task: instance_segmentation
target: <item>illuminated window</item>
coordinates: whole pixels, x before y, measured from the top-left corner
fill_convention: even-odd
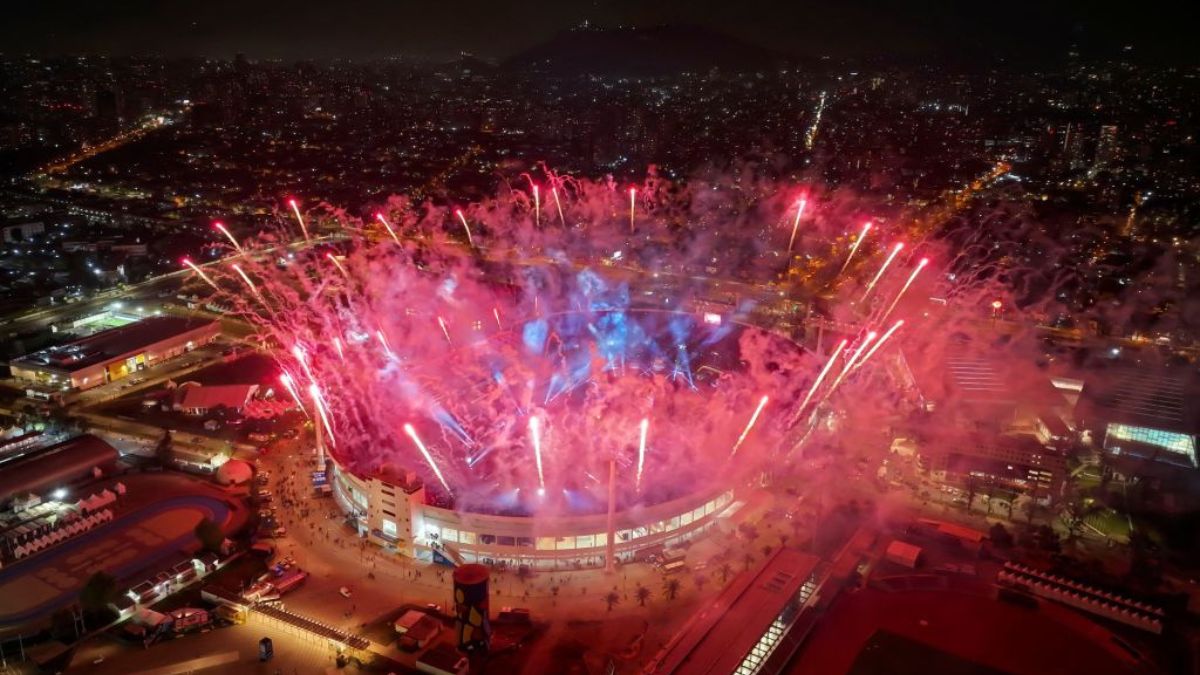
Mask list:
[[[570,550],[575,548],[575,537],[560,537],[556,539],[556,550]]]
[[[472,545],[476,544],[476,533],[464,530],[459,532],[459,542],[463,544],[468,544]]]
[[[396,537],[398,531],[396,523],[392,520],[384,519],[381,522],[381,529],[384,535],[392,537]]]
[[[594,535],[594,546],[607,546],[607,533],[599,533]]]
[[[675,516],[668,521],[666,527],[668,531],[672,531],[678,529],[681,524],[681,519],[679,516]]]
[[[443,541],[455,542],[459,542],[459,533],[456,529],[448,528],[442,528],[441,533],[441,537]]]
[[[1114,423],[1110,423],[1107,428],[1105,443],[1106,449],[1121,451],[1121,443],[1126,442],[1155,447],[1186,459],[1189,464],[1196,465],[1195,441],[1193,437],[1185,434],[1150,428]]]
[[[555,537],[538,537],[536,541],[536,546],[537,550],[555,550]]]
[[[680,521],[681,525],[685,526],[691,524],[693,521],[693,513],[691,511],[683,513],[680,517]]]
[[[576,538],[576,548],[591,548],[594,544],[594,535],[581,535]]]

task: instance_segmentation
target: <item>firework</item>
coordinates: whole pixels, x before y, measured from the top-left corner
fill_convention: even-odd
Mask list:
[[[300,225],[305,242],[309,242],[310,240],[309,234],[303,217],[299,209],[297,201],[294,199],[289,199],[288,202],[296,217]]]
[[[894,332],[904,324],[904,320],[898,320],[874,345],[863,357],[855,367],[856,369],[862,367],[870,358],[888,339]]]
[[[448,331],[447,324],[444,318],[438,315],[437,321],[448,343],[453,345],[452,340]]]
[[[534,452],[539,484],[539,494],[544,494],[545,490],[545,484],[543,468],[539,418],[532,415],[529,419],[529,429]]]
[[[400,241],[392,226],[382,213],[376,212],[376,219],[383,224],[393,241],[398,244]]]
[[[849,340],[843,339],[832,353],[808,392],[797,409],[790,424],[794,425],[809,402],[830,370],[840,354],[847,344]]]
[[[462,224],[468,239],[468,244],[472,247],[474,247],[472,232],[464,213],[461,209],[456,209],[455,212]]]
[[[565,219],[562,207],[556,187],[552,187],[552,195],[560,220],[560,224],[565,227]]]
[[[538,185],[534,184],[532,187],[532,191],[534,202],[535,220],[535,224],[540,225],[540,194]]]
[[[336,446],[337,442],[330,420],[327,408],[319,388],[315,382],[309,385],[308,390],[311,398],[319,416],[321,430],[328,435],[332,444]]]
[[[232,263],[231,266],[242,279],[257,299],[263,302],[263,298],[258,289],[250,278],[237,263]]]
[[[382,330],[377,330],[375,333],[376,338],[384,350],[385,354],[390,358],[394,358],[395,356],[390,347],[385,335]]]
[[[409,423],[404,423],[403,428],[404,432],[408,435],[447,492],[452,494],[453,492],[437,464],[428,450],[417,434],[413,426]]]
[[[493,307],[492,309],[492,313],[497,325],[498,329],[503,330],[503,327],[498,309],[499,308]]]
[[[631,187],[629,190],[629,196],[630,200],[629,205],[629,215],[630,233],[634,233],[635,221],[635,216],[636,194],[637,192],[636,188]]]
[[[885,321],[894,309],[901,298],[911,285],[919,273],[929,263],[928,258],[922,258],[912,272],[909,277],[883,315],[880,321]]]
[[[845,270],[858,249],[867,235],[872,226],[871,222],[867,221],[864,225],[858,237],[852,246],[842,266],[839,271],[839,274]]]
[[[877,332],[871,330],[865,337],[858,347],[853,353],[831,385],[822,401],[827,400],[836,390],[840,384],[853,367],[862,353],[874,340],[877,336]]]
[[[344,348],[342,340],[338,337],[334,337],[333,340],[336,352],[337,352],[340,360],[344,362],[345,358]]]
[[[738,438],[731,451],[730,455],[731,459],[736,453],[757,421],[759,416],[769,400],[768,396],[764,395],[760,400],[755,410],[746,426]]]
[[[280,381],[292,397],[297,406],[307,417],[308,413],[303,403],[298,390],[296,389],[294,381],[290,374],[284,372],[279,375]]]
[[[640,423],[639,444],[636,479],[636,489],[640,491],[644,466],[647,435],[649,422],[649,418],[643,418]]]
[[[186,266],[190,268],[194,271],[207,283],[216,290],[220,291],[220,289],[214,281],[199,267],[187,258],[183,258],[181,262]]]
[[[807,199],[802,197],[797,201],[796,208],[796,213],[787,249],[789,254],[792,252],[794,242],[801,219],[806,207]]]
[[[213,224],[215,229],[221,232],[233,245],[239,254],[245,253],[244,251],[239,243],[223,223],[218,221]]]
[[[291,350],[293,356],[301,366],[310,382],[315,383],[315,377],[309,363],[307,354],[303,348],[298,344],[294,344]]]
[[[867,287],[860,301],[865,300],[887,269],[893,260],[904,247],[904,242],[897,242],[888,256]]]
[[[325,255],[346,279],[350,279],[350,274],[342,264],[332,252],[330,252]]]

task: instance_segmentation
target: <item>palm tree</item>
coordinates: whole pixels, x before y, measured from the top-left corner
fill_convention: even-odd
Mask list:
[[[603,598],[607,606],[607,610],[611,612],[614,606],[619,603],[620,597],[617,592],[613,591],[609,591]]]
[[[671,578],[664,581],[663,591],[668,600],[674,600],[681,589],[681,584],[679,580],[675,578]]]
[[[646,601],[653,595],[649,589],[639,584],[635,592],[635,596],[638,601],[640,606],[645,606]]]

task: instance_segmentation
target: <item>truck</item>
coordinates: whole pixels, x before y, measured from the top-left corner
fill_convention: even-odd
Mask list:
[[[301,570],[297,568],[289,572],[272,583],[272,585],[279,594],[282,595],[300,586],[306,580],[309,575],[306,571]]]

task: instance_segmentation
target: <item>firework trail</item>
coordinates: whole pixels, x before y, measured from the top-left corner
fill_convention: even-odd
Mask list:
[[[560,221],[560,225],[565,226],[565,219],[557,188],[558,187],[552,187],[552,195]]]
[[[221,232],[233,245],[239,254],[245,253],[240,244],[223,223],[218,221],[213,224],[214,228]]]
[[[310,242],[310,238],[308,230],[302,215],[299,209],[297,201],[294,199],[289,199],[288,202],[295,215],[296,218],[300,225],[305,242]]]
[[[899,252],[904,248],[904,242],[897,242],[890,253],[886,258],[882,265],[868,285],[860,300],[860,302],[865,300]]]
[[[789,254],[792,252],[793,246],[799,225],[807,204],[807,199],[802,197],[797,201],[796,212],[787,250]]]
[[[376,212],[376,219],[383,224],[393,241],[399,245],[400,241],[392,226],[382,213]]]
[[[540,437],[540,425],[539,418],[535,416],[530,416],[528,425],[534,452],[539,485],[539,494],[544,495],[545,491],[545,481],[543,469],[541,440]]]
[[[864,226],[862,230],[852,246],[842,266],[839,271],[839,275],[844,272],[848,265],[870,230],[873,224],[869,221],[864,224]]]
[[[649,422],[649,418],[643,418],[640,423],[639,442],[636,479],[636,489],[640,491],[641,487],[645,458],[646,444]]]
[[[904,324],[904,320],[898,320],[871,348],[856,365],[855,369],[860,368],[867,363],[870,358],[889,338],[892,334]]]
[[[443,475],[439,467],[426,447],[417,434],[413,426],[409,423],[405,423],[403,429],[418,449],[421,454],[444,488],[449,493],[453,493],[453,491]]]
[[[458,208],[455,212],[462,224],[468,239],[468,244],[472,247],[474,247],[474,243],[471,229],[462,210]]]
[[[197,273],[205,282],[218,291],[220,291],[220,289],[217,285],[201,268],[196,265],[188,258],[182,259],[182,263]]]
[[[805,407],[819,388],[824,379],[841,353],[848,343],[848,340],[843,339],[832,353],[800,405],[798,406],[789,426],[793,426],[800,418]]]
[[[749,421],[734,445],[730,453],[731,458],[734,456],[745,440],[749,433],[755,425],[761,413],[769,401],[769,397],[765,394],[760,400]]]
[[[258,289],[248,275],[242,270],[241,266],[236,263],[232,263],[231,267],[235,270],[237,274],[241,277],[247,286],[258,300],[263,301],[263,298]]]
[[[912,272],[905,283],[900,290],[881,318],[881,322],[886,321],[902,297],[916,278],[919,273],[928,263],[928,258],[922,258]]]

